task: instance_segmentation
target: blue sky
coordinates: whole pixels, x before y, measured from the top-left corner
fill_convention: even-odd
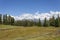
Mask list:
[[[0,0],[0,13],[3,14],[18,15],[21,15],[23,13],[29,13],[33,14],[38,11],[43,13],[51,11],[60,11],[60,0]]]

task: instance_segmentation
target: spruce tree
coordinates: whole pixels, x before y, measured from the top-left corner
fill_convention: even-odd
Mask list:
[[[2,24],[2,14],[0,14],[0,24]]]
[[[37,25],[39,26],[43,26],[41,24],[41,20],[39,19]]]
[[[6,14],[4,15],[3,16],[3,24],[7,24],[7,14]]]
[[[59,14],[55,21],[55,27],[60,27],[60,19]]]
[[[50,17],[49,23],[50,21],[50,26],[55,26],[55,17],[53,15],[51,19]]]
[[[48,27],[49,25],[49,24],[46,18],[45,17],[43,25],[44,27]]]
[[[13,25],[15,21],[15,20],[12,16],[11,18],[11,25]]]

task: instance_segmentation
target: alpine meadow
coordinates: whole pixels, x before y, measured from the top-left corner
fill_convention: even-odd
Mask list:
[[[60,40],[60,0],[0,0],[0,40]]]

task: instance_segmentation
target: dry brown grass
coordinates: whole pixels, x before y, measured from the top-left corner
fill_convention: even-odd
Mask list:
[[[54,28],[54,27],[16,27],[16,26],[8,26],[8,28],[6,27],[6,25],[2,25],[2,26],[0,26],[1,28],[0,28],[0,40],[45,40],[45,39],[48,40],[47,38],[50,38],[52,40],[53,39],[54,40],[55,39],[55,37],[54,38],[50,38],[50,35],[51,35],[51,37],[53,36],[50,34],[48,35],[49,37],[43,35],[43,34],[46,34],[46,33],[55,33],[59,28]],[[43,36],[41,36],[42,34]],[[55,35],[53,35],[54,37]],[[10,27],[10,28],[9,28]],[[2,29],[1,29],[2,28]]]

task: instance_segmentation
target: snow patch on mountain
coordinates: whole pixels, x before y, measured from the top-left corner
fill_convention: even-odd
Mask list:
[[[49,21],[49,17],[50,19],[52,16],[56,16],[54,17],[56,18],[58,14],[60,17],[60,12],[56,11],[56,12],[51,11],[48,13],[40,13],[39,11],[33,14],[29,13],[23,13],[23,14],[18,16],[14,16],[15,20],[19,20],[28,19],[37,19],[41,18],[39,19],[44,20],[44,18],[47,18]]]

